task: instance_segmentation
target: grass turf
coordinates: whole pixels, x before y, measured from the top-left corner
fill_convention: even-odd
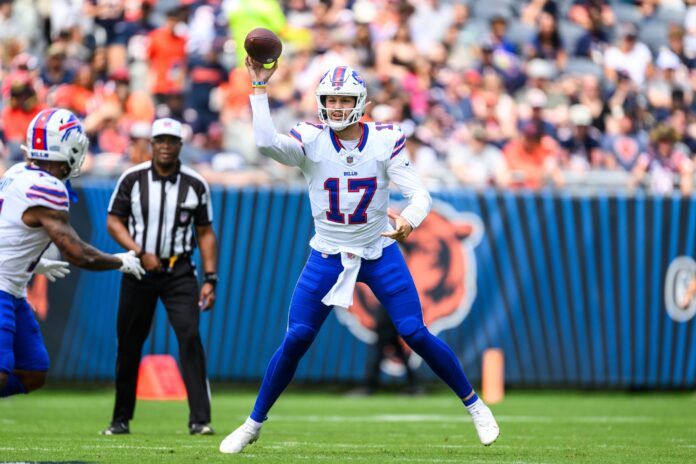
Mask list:
[[[462,405],[451,395],[445,392],[418,397],[391,395],[355,398],[332,394],[287,392],[275,407],[259,441],[240,455],[222,455],[217,450],[220,440],[245,419],[253,403],[255,391],[216,390],[213,399],[214,425],[218,434],[211,437],[189,436],[186,429],[187,409],[185,402],[139,402],[129,436],[101,436],[96,433],[107,425],[113,404],[112,391],[68,391],[48,389],[31,395],[0,400],[0,461],[71,461],[109,463],[206,463],[225,462],[292,463],[482,463],[679,463],[696,462],[696,396],[692,393],[628,394],[621,393],[511,392],[503,403],[493,407],[503,433],[497,442],[487,449],[478,443],[474,429]]]

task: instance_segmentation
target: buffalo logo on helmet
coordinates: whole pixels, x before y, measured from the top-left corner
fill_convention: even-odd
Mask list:
[[[424,322],[433,334],[459,326],[468,315],[476,295],[476,280],[477,268],[474,250],[483,236],[485,226],[476,214],[458,212],[448,204],[435,201],[430,213],[421,225],[413,231],[401,248],[416,285],[422,307]],[[377,340],[375,315],[380,303],[366,285],[358,283],[351,308],[336,308],[337,319],[359,340],[372,344]],[[404,367],[393,360],[383,364],[383,370],[390,374],[401,375]],[[409,359],[409,366],[418,367],[422,360],[405,346]]]

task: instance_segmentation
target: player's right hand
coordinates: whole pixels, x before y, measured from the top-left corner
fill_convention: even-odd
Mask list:
[[[263,64],[258,62],[247,56],[245,59],[245,64],[246,66],[252,81],[257,81],[268,82],[268,81],[278,68],[278,61],[275,61],[272,67],[266,69]]]
[[[113,255],[122,261],[122,265],[119,269],[120,272],[132,275],[140,281],[145,272],[145,271],[141,265],[139,258],[136,255],[135,251],[132,250],[126,253],[120,253]]]
[[[46,258],[41,258],[37,264],[34,270],[35,275],[36,274],[44,275],[50,282],[55,282],[57,278],[62,278],[70,273],[69,267],[69,263],[64,261],[51,260]]]

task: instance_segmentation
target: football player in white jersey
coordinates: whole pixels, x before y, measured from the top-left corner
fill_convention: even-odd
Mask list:
[[[404,151],[405,137],[396,125],[360,122],[367,103],[366,85],[357,72],[346,66],[331,67],[321,79],[316,91],[320,124],[300,123],[286,135],[277,134],[271,118],[265,85],[277,68],[277,63],[269,70],[247,57],[246,65],[252,79],[253,91],[251,98],[254,134],[261,153],[286,165],[300,167],[307,181],[316,234],[310,241],[311,253],[295,288],[290,305],[288,326],[284,340],[271,359],[250,418],[221,442],[220,451],[224,453],[239,453],[249,444],[257,440],[268,412],[292,378],[300,360],[313,341],[333,306],[350,307],[356,280],[367,284],[386,309],[403,339],[460,398],[471,415],[480,440],[485,446],[493,443],[499,435],[499,428],[490,410],[476,395],[452,349],[428,331],[424,324],[417,290],[396,241],[403,241],[424,219],[431,208],[431,197],[413,169]],[[398,215],[388,210],[390,180],[394,183],[408,200],[408,206]],[[390,226],[389,218],[394,219],[395,227]]]
[[[44,273],[50,280],[66,275],[68,263],[90,270],[118,270],[139,277],[145,273],[134,253],[106,254],[83,242],[68,222],[69,196],[64,180],[78,175],[88,147],[88,141],[76,116],[68,110],[54,108],[41,111],[28,126],[25,150],[27,161],[9,169],[0,180],[0,397],[29,392],[39,388],[44,384],[49,364],[48,354],[32,310],[26,299],[26,286],[34,273]],[[68,262],[45,260],[41,256],[53,242]]]

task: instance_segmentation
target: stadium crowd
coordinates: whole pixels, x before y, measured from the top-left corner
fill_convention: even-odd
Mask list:
[[[0,0],[0,75],[2,98],[0,124],[0,171],[23,158],[21,148],[28,123],[37,112],[50,105],[68,108],[83,118],[91,143],[86,173],[96,176],[119,176],[128,165],[149,159],[150,124],[155,118],[169,116],[185,122],[187,143],[181,157],[213,183],[232,185],[295,183],[299,174],[260,157],[253,142],[248,97],[251,83],[242,62],[244,36],[259,25],[278,32],[285,44],[280,66],[270,91],[277,130],[288,131],[293,120],[316,120],[315,86],[325,69],[343,63],[359,69],[369,88],[368,120],[398,122],[407,137],[407,146],[415,166],[430,188],[466,185],[478,188],[491,185],[506,188],[528,187],[646,189],[654,193],[692,192],[696,143],[696,0],[528,0],[354,0]]]

